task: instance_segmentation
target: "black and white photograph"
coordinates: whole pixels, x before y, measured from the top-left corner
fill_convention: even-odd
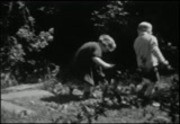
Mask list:
[[[159,123],[170,123],[174,124],[179,123],[179,18],[179,1],[149,1],[111,0],[95,1],[91,0],[81,1],[74,1],[70,0],[64,1],[32,1],[34,0],[22,1],[5,0],[0,2],[0,69],[1,91],[1,123],[39,123],[78,124],[85,123],[89,124],[100,123],[114,124],[115,123]]]

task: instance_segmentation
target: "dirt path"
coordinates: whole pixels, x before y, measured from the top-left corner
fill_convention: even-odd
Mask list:
[[[61,95],[57,97],[56,97],[51,93],[40,88],[39,89],[39,85],[26,85],[28,86],[22,85],[24,86],[13,87],[15,88],[12,87],[8,89],[8,93],[2,93],[1,96],[1,109],[6,112],[1,115],[2,116],[3,114],[3,118],[6,118],[6,122],[15,122],[19,123],[23,122],[42,123],[53,123],[57,122],[59,123],[71,121],[72,122],[76,122],[77,120],[77,113],[81,113],[80,104],[83,103],[91,102],[95,99],[85,99],[83,100],[74,95]],[[92,123],[149,123],[161,121],[162,122],[170,122],[170,118],[169,118],[167,113],[162,111],[158,108],[154,107],[150,105],[145,107],[140,108],[120,107],[118,107],[114,108],[113,106],[106,109],[105,114],[107,116],[100,115],[97,120],[92,119]],[[87,119],[83,119],[81,123],[87,123]],[[10,112],[11,113],[16,113],[12,115],[11,114],[7,114],[6,111]],[[19,116],[15,118],[16,115],[21,115]]]
[[[2,108],[10,112],[17,113],[15,114],[20,114],[24,113],[25,115],[29,115],[36,114],[36,112],[28,108],[15,104],[14,103],[15,101],[19,101],[23,102],[24,100],[22,99],[29,99],[30,102],[33,98],[39,99],[44,97],[48,97],[53,96],[53,94],[47,91],[43,90],[41,90],[39,86],[42,86],[42,84],[37,84],[33,85],[23,85],[12,87],[5,89],[1,92],[1,108]]]

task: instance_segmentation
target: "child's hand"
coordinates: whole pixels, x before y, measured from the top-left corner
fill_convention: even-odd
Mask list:
[[[166,59],[163,63],[165,65],[169,65],[169,63]]]
[[[164,60],[166,61],[164,61],[160,63],[160,67],[163,69],[167,69],[168,66],[170,66],[168,61]]]
[[[167,65],[166,68],[168,71],[173,71],[174,69],[171,65]]]
[[[163,64],[160,66],[161,74],[168,75],[174,73],[175,69],[169,64]]]
[[[111,64],[111,68],[114,68],[116,65],[115,64]]]

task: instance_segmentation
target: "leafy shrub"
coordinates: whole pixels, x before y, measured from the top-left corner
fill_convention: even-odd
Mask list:
[[[0,18],[0,26],[2,30],[0,36],[2,39],[2,44],[0,50],[1,50],[0,59],[0,63],[1,63],[0,67],[1,75],[1,79],[2,85],[6,86],[5,85],[5,83],[9,84],[17,84],[17,82],[21,82],[25,81],[25,78],[30,77],[32,76],[33,72],[37,74],[40,70],[37,64],[38,64],[37,60],[33,60],[34,58],[31,59],[29,56],[31,53],[40,52],[49,45],[49,43],[53,41],[54,28],[50,28],[48,31],[44,31],[36,32],[35,27],[35,18],[32,17],[28,8],[25,1],[10,1],[6,2],[3,2],[0,4],[2,8],[2,15]],[[43,65],[45,66],[40,68],[45,68],[46,64]],[[33,68],[33,70],[31,69],[27,69],[29,68]],[[41,70],[45,70],[47,69],[43,69]],[[35,66],[36,68],[33,67]]]
[[[125,4],[128,2],[126,1],[112,1],[108,2],[106,6],[103,7],[99,10],[97,10],[92,13],[92,17],[91,20],[93,21],[94,25],[94,27],[99,31],[97,32],[104,33],[109,32],[111,29],[113,25],[126,25],[128,22],[127,17],[129,14],[125,9]]]

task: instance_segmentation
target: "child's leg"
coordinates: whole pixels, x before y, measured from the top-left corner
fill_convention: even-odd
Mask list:
[[[149,76],[149,78],[151,82],[148,87],[145,93],[145,96],[149,96],[153,94],[154,93],[156,89],[155,88],[156,84],[159,83],[160,79],[160,74],[159,76],[158,68],[157,67],[153,67],[152,71],[150,71]]]
[[[157,67],[154,67],[155,79],[154,81],[157,83],[159,83],[160,79],[160,75]]]
[[[90,83],[84,82],[83,84],[83,88],[84,92],[83,97],[86,98],[90,97],[92,93],[93,88],[91,84],[90,86]]]
[[[146,84],[147,84],[145,80],[144,82],[144,77],[146,77],[146,73],[145,70],[144,72],[142,68],[138,68],[137,71],[138,75],[140,76],[138,82],[138,84],[136,86],[136,92],[138,93],[143,90]]]

